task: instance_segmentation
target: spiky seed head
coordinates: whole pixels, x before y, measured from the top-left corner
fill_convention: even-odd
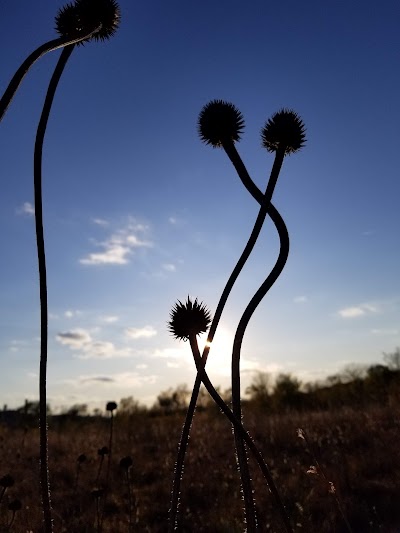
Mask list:
[[[178,300],[170,313],[170,320],[168,323],[169,332],[177,339],[186,341],[192,335],[196,336],[207,331],[211,322],[211,316],[210,312],[202,302],[198,303],[197,297],[193,303],[188,295],[187,301],[184,303]]]
[[[13,512],[15,513],[20,510],[22,509],[22,504],[20,500],[19,499],[15,499],[11,501],[8,506],[8,510]]]
[[[74,37],[83,31],[82,24],[79,18],[77,10],[75,4],[67,4],[60,8],[55,18],[56,31],[63,37]]]
[[[297,151],[303,147],[306,141],[305,134],[305,127],[303,122],[299,115],[292,110],[283,108],[274,114],[266,123],[261,133],[263,146],[270,152],[275,152],[280,148],[285,150],[285,155],[291,154]]]
[[[74,4],[68,4],[60,9],[56,17],[56,30],[61,36],[68,37],[74,37],[80,34],[89,33],[101,25],[101,28],[88,39],[105,40],[113,36],[119,26],[120,16],[120,10],[118,4],[115,0],[76,0]]]
[[[10,475],[8,474],[0,478],[0,486],[4,488],[8,488],[13,486],[14,484],[14,478]]]
[[[113,36],[119,26],[120,20],[120,9],[118,3],[114,0],[76,0],[75,5],[78,11],[83,27],[98,27],[101,23],[101,28],[92,38],[99,40],[106,40]]]
[[[121,459],[119,464],[121,468],[127,471],[128,469],[132,467],[133,463],[133,461],[131,457],[130,456],[126,456]]]
[[[244,118],[240,111],[231,103],[226,102],[222,100],[212,100],[201,109],[198,120],[198,131],[200,138],[204,143],[212,145],[214,148],[221,147],[225,144],[239,141],[244,128]]]
[[[112,412],[117,409],[117,403],[113,401],[111,401],[106,404],[106,410],[110,412]]]

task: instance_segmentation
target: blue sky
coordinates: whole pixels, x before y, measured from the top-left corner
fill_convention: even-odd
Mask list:
[[[255,182],[264,190],[273,159],[260,145],[260,131],[267,119],[282,107],[293,108],[307,124],[307,147],[285,160],[273,201],[287,223],[291,240],[290,258],[282,275],[257,310],[246,333],[242,351],[244,388],[255,371],[291,372],[304,381],[313,381],[341,370],[346,364],[382,362],[382,354],[400,345],[400,305],[398,229],[400,225],[398,163],[400,92],[398,19],[400,12],[398,1],[364,2],[362,6],[346,2],[279,3],[226,1],[191,4],[121,0],[121,26],[113,39],[105,43],[90,43],[74,50],[60,83],[46,135],[43,159],[43,197],[50,315],[48,393],[51,404],[59,406],[82,402],[95,406],[130,395],[151,405],[159,392],[182,383],[192,384],[195,374],[189,346],[170,337],[166,325],[174,302],[190,294],[215,309],[222,289],[248,237],[257,214],[257,204],[245,190],[224,152],[203,145],[197,136],[196,121],[202,106],[215,97],[234,103],[244,115],[246,128],[238,149]],[[39,336],[39,295],[33,212],[33,150],[36,129],[47,85],[60,52],[54,52],[41,59],[28,74],[0,127],[2,193],[0,197],[1,294],[0,311],[1,402],[14,406],[38,397]],[[216,385],[229,386],[231,343],[242,311],[275,262],[279,243],[271,221],[267,221],[258,243],[229,300],[209,361],[209,374]],[[42,0],[38,9],[12,1],[2,2],[0,92],[4,90],[20,62],[38,45],[55,37],[54,18],[62,2]]]

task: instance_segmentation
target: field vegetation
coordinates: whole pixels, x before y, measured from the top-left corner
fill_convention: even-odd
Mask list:
[[[362,368],[354,366],[320,384],[302,384],[293,376],[281,374],[273,382],[267,374],[257,374],[249,388],[243,406],[244,422],[268,464],[281,494],[294,530],[312,532],[398,532],[400,527],[400,457],[398,444],[400,432],[400,366],[396,358],[397,351],[386,358],[386,364]],[[177,449],[190,390],[184,386],[161,392],[153,408],[147,409],[131,398],[122,398],[116,410],[110,401],[104,413],[88,414],[85,405],[76,405],[63,414],[49,416],[49,454],[55,531],[80,533],[137,531],[162,532],[167,530],[172,478]],[[183,532],[204,531],[217,533],[243,531],[243,504],[230,423],[209,398],[205,390],[201,389],[197,411],[193,423],[182,484],[178,530]],[[39,432],[37,428],[37,403],[27,402],[18,411],[4,410],[0,419],[0,531],[43,532],[39,480]],[[249,456],[249,461],[257,504],[257,514],[260,531],[281,532],[283,527],[273,501],[255,462]],[[229,390],[221,394],[229,402]]]

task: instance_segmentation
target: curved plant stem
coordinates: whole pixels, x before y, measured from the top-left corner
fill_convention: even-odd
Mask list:
[[[249,531],[253,531],[257,529],[255,504],[245,445],[243,440],[236,429],[234,429],[235,444],[242,485],[247,523],[249,527]],[[282,149],[277,151],[270,177],[257,218],[250,236],[249,241],[256,243],[268,212],[268,207],[271,201],[275,186],[277,182],[284,157],[285,151]],[[238,420],[241,420],[241,409],[240,368],[240,352],[235,348],[236,335],[235,337],[232,358],[232,371],[231,375],[232,387],[232,409],[235,416]],[[271,287],[280,274],[286,262],[288,249],[286,250],[281,238],[281,249],[278,260],[273,271],[276,275],[267,277],[272,280]],[[289,240],[287,236],[287,245],[289,244]],[[281,231],[278,235],[281,237]]]
[[[23,62],[17,70],[14,75],[4,93],[0,101],[0,121],[1,121],[7,110],[17,90],[23,79],[33,64],[42,56],[47,53],[69,45],[72,45],[87,39],[97,32],[101,29],[101,25],[90,32],[84,34],[86,35],[79,34],[74,37],[61,37],[47,42],[40,46],[29,55]]]
[[[191,335],[189,339],[192,352],[198,372],[203,383],[210,395],[215,402],[241,436],[253,455],[266,481],[267,485],[275,500],[287,533],[294,533],[284,506],[270,471],[261,454],[249,434],[245,429],[240,421],[235,416],[217,392],[211,382],[204,368],[204,363],[198,348],[197,339],[195,335]]]
[[[73,50],[74,44],[63,49],[50,81],[38,127],[36,137],[34,155],[34,198],[36,235],[39,276],[41,331],[39,397],[40,453],[40,470],[41,490],[45,533],[53,532],[52,526],[50,492],[48,464],[47,398],[46,384],[47,364],[48,318],[46,266],[43,224],[42,193],[42,152],[45,133],[52,104],[59,81],[67,61]]]
[[[174,473],[173,485],[171,497],[171,507],[169,511],[169,532],[171,533],[176,527],[179,503],[180,487],[182,477],[184,461],[188,443],[190,431],[201,383],[201,378],[198,372],[194,385],[184,424],[178,449],[178,453]],[[203,368],[205,367],[211,344],[213,340],[224,308],[230,293],[238,277],[253,249],[258,236],[254,234],[253,238],[250,238],[245,247],[226,284],[217,306],[202,355],[202,360]],[[224,147],[235,167],[243,183],[258,203],[262,203],[264,199],[264,195],[253,182],[232,142],[230,144]],[[268,213],[276,225],[276,220],[281,217],[273,205],[270,203],[268,207]]]

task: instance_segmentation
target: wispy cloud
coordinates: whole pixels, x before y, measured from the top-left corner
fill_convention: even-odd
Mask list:
[[[148,231],[148,226],[137,223],[133,220],[129,220],[128,224],[124,227],[117,230],[106,239],[100,242],[95,242],[96,246],[102,250],[99,252],[92,252],[79,260],[80,263],[86,265],[124,265],[129,263],[135,249],[142,248],[149,248],[153,246],[153,243],[145,238]]]
[[[128,357],[134,355],[134,353],[132,349],[128,347],[117,348],[111,341],[95,340],[87,330],[78,328],[65,332],[61,332],[56,335],[56,340],[62,344],[73,350],[82,352],[79,356],[81,359],[98,358],[105,359],[119,357]]]
[[[59,332],[56,336],[56,340],[62,344],[76,350],[82,349],[85,346],[92,342],[91,334],[86,330],[79,328],[64,332]]]
[[[150,325],[146,325],[145,327],[139,328],[130,327],[125,329],[125,332],[126,336],[132,339],[149,338],[153,337],[158,334],[157,333],[156,329]]]
[[[79,379],[80,383],[107,383],[114,383],[116,379],[106,376],[91,376],[87,377],[82,377]]]
[[[398,330],[400,329],[391,328],[393,329],[387,328],[374,328],[376,329],[371,329],[371,333],[374,335],[391,336],[398,335],[400,331]]]
[[[29,202],[24,202],[22,206],[21,206],[16,209],[16,213],[20,215],[27,215],[32,216],[35,214],[35,210],[33,205]]]
[[[373,305],[369,304],[360,304],[360,305],[348,307],[341,309],[336,313],[342,318],[349,319],[364,316],[368,314],[377,313],[378,311],[377,307]]]
[[[302,295],[294,298],[293,301],[295,303],[304,303],[308,302],[308,300],[307,296],[303,295]]]
[[[167,271],[168,272],[176,272],[176,266],[174,264],[170,263],[166,263],[162,265],[163,270]]]
[[[10,343],[9,350],[12,352],[17,352],[22,348],[26,346],[27,346],[27,341],[21,340],[12,340]]]
[[[65,310],[64,316],[67,318],[72,318],[77,317],[82,315],[82,311],[78,310],[67,310],[66,312]]]
[[[109,225],[109,221],[105,220],[107,219],[97,218],[92,218],[92,222],[97,225],[104,227],[110,226]]]
[[[100,320],[105,323],[110,324],[115,323],[119,321],[119,317],[115,315],[111,315],[107,316],[104,316],[100,317]]]
[[[120,388],[129,387],[138,387],[138,388],[156,383],[158,379],[158,375],[144,375],[137,372],[126,372],[122,373],[116,373],[109,376],[85,375],[80,376],[75,380],[66,380],[67,383],[77,386],[99,385],[101,383],[107,386],[114,386]]]

